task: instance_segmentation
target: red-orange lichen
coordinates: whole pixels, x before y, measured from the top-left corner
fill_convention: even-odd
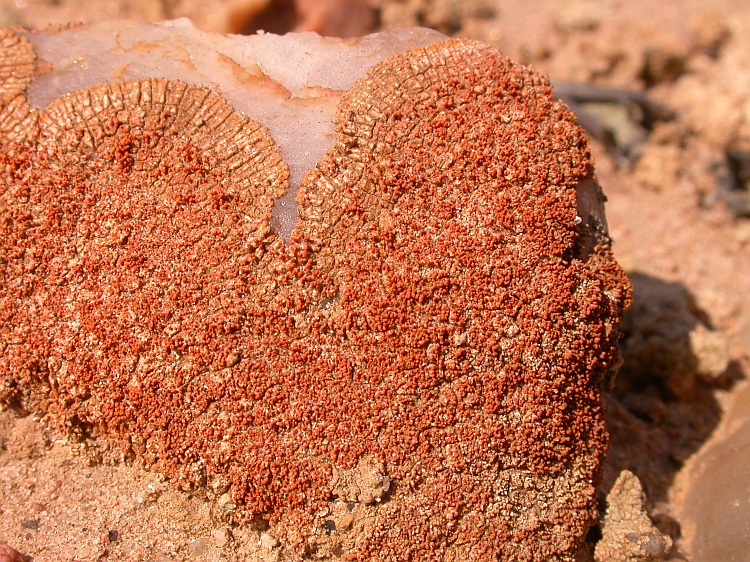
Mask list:
[[[391,57],[375,67],[343,97],[337,113],[338,142],[303,180],[298,223],[289,245],[269,230],[271,206],[283,189],[286,173],[277,148],[263,127],[238,114],[208,90],[157,79],[96,88],[59,100],[41,113],[25,144],[5,140],[0,157],[0,352],[0,400],[47,412],[50,423],[106,436],[150,466],[184,482],[231,490],[242,519],[268,519],[272,532],[294,550],[355,560],[560,560],[575,551],[595,517],[595,488],[607,443],[599,392],[617,358],[618,325],[628,288],[601,231],[591,256],[581,256],[575,187],[593,174],[585,140],[571,113],[552,97],[549,85],[535,73],[474,42],[449,41]],[[357,523],[340,524],[345,513],[331,497],[342,473],[365,463],[375,469],[376,491],[343,493],[382,501],[353,507]]]

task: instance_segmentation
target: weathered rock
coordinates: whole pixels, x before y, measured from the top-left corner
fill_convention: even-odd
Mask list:
[[[712,437],[713,443],[701,451],[691,459],[688,469],[683,473],[680,487],[684,488],[681,513],[683,525],[683,537],[695,562],[708,562],[714,560],[740,560],[750,558],[750,503],[747,498],[750,486],[750,422],[747,417],[750,405],[750,386],[737,393],[734,403],[729,408],[724,422]]]
[[[607,496],[607,510],[602,522],[602,538],[597,544],[595,551],[595,561],[600,562],[647,562],[665,560],[672,546],[672,539],[658,530],[651,521],[645,509],[645,495],[637,477],[629,471],[623,470]]]
[[[296,53],[300,37],[255,39],[252,63],[220,40],[222,63],[247,83],[245,104],[282,108],[293,125],[295,108],[320,112],[310,140],[323,147],[331,116],[334,141],[314,161],[303,142],[281,141],[273,110],[245,116],[224,100],[225,86],[199,86],[200,72],[182,75],[188,30],[181,25],[143,26],[143,42],[128,43],[133,26],[124,23],[113,56],[141,57],[119,68],[98,51],[97,83],[40,104],[47,92],[34,80],[14,101],[27,109],[0,140],[0,401],[47,413],[47,421],[59,429],[107,438],[141,461],[184,485],[230,489],[231,516],[244,523],[263,520],[284,551],[363,560],[561,560],[573,553],[596,518],[595,491],[607,442],[599,393],[618,365],[619,320],[630,295],[626,278],[612,257],[603,209],[584,135],[544,78],[481,44],[414,33],[419,46],[388,56],[389,36],[344,43],[305,36],[305,57],[347,49],[357,65],[343,90],[315,75],[273,75],[260,51]],[[273,209],[290,185],[299,181],[297,217],[287,239]],[[46,87],[71,78],[47,60]],[[365,65],[356,49],[380,44],[378,59]],[[87,29],[75,29],[68,38],[85,44]],[[29,41],[48,45],[57,38],[31,35]],[[156,59],[170,69],[159,75]],[[94,44],[105,34],[93,29]]]

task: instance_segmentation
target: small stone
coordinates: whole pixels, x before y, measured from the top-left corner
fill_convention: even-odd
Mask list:
[[[623,470],[607,496],[607,509],[600,525],[602,532],[602,538],[597,544],[595,550],[595,561],[600,562],[653,562],[666,559],[672,547],[672,539],[658,530],[648,516],[645,509],[645,494],[637,477],[629,471]]]
[[[28,530],[38,531],[39,529],[39,519],[35,519],[31,520],[28,520],[21,523],[21,527]]]
[[[231,512],[235,510],[237,506],[233,501],[230,493],[227,492],[221,495],[218,500],[218,504],[221,509],[225,512]]]
[[[227,529],[217,529],[212,532],[212,536],[215,546],[220,549],[225,547],[230,541],[231,536]]]
[[[197,557],[206,557],[214,554],[216,550],[214,542],[212,537],[200,537],[200,538],[193,540],[189,545],[190,550],[193,555]]]
[[[730,358],[730,351],[727,337],[723,332],[711,330],[704,326],[699,324],[689,333],[690,346],[697,360],[697,374],[710,382],[719,379],[729,366]]]
[[[268,533],[263,532],[260,537],[260,545],[267,550],[271,550],[275,548],[279,545],[279,541],[274,537]]]

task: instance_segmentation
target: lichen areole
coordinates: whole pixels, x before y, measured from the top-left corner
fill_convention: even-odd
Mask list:
[[[587,143],[571,112],[554,97],[546,79],[479,43],[450,39],[388,56],[340,96],[335,114],[335,143],[301,181],[297,222],[288,241],[272,227],[272,205],[287,189],[289,170],[268,128],[235,110],[212,89],[157,77],[102,84],[55,99],[47,108],[31,108],[25,97],[26,83],[3,71],[11,51],[26,41],[7,31],[0,38],[0,144],[0,401],[44,414],[47,423],[63,431],[100,437],[174,481],[232,495],[237,522],[266,525],[289,555],[354,560],[569,560],[596,518],[595,491],[607,445],[600,393],[618,363],[618,322],[630,296],[627,280],[613,258]]]

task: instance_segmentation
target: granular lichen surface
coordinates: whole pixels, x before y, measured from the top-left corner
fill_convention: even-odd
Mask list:
[[[594,175],[583,133],[541,76],[472,41],[448,41],[387,58],[345,93],[336,112],[337,142],[301,183],[298,223],[288,243],[271,228],[273,202],[285,191],[288,171],[268,129],[240,114],[209,89],[155,78],[91,88],[59,99],[39,112],[24,107],[23,91],[4,94],[0,186],[0,401],[46,414],[47,423],[71,433],[108,439],[131,457],[181,483],[229,493],[238,507],[233,517],[244,524],[264,521],[291,553],[357,560],[561,560],[575,551],[595,518],[595,491],[607,442],[599,393],[616,364],[619,318],[628,298],[627,283],[605,239],[584,256],[575,187]]]

